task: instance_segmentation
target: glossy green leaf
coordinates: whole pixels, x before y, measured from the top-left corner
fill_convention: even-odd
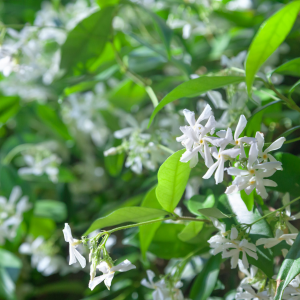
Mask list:
[[[178,238],[178,234],[185,228],[185,224],[176,224],[168,223],[170,224],[162,223],[160,227],[157,230],[150,246],[149,247],[149,251],[159,257],[164,259],[179,258],[184,257],[194,250],[195,250],[195,245],[187,243],[182,241]],[[203,247],[206,247],[205,243],[203,243]]]
[[[111,33],[111,25],[115,8],[112,6],[108,6],[93,13],[78,23],[74,29],[70,31],[66,40],[61,49],[61,61],[60,68],[65,70],[68,72],[73,69],[77,71],[85,70],[94,63],[101,54],[104,48],[109,36]]]
[[[233,216],[225,214],[215,207],[210,207],[212,208],[207,208],[199,209],[198,211],[202,214],[207,217],[211,217],[219,219],[222,218],[230,218]]]
[[[157,177],[158,177],[158,185],[156,189],[156,195],[158,200],[160,204],[165,210],[169,212],[173,212],[180,200],[185,190],[186,186],[189,176],[191,170],[188,163],[184,163],[180,162],[180,158],[183,153],[185,149],[177,152],[173,154],[163,163],[159,169]]]
[[[293,93],[295,90],[300,84],[300,80],[299,80],[290,88],[289,93],[289,94]]]
[[[253,81],[255,76],[259,69],[263,64],[270,56],[280,45],[283,42],[290,31],[296,19],[298,13],[300,9],[300,1],[292,1],[272,16],[262,24],[258,32],[252,42],[249,49],[245,64],[246,77],[246,81],[248,93],[251,93]]]
[[[290,249],[283,262],[280,268],[277,278],[277,287],[276,294],[274,300],[281,300],[282,298],[283,292],[284,290],[291,281],[293,279],[300,273],[300,236],[299,233],[294,243]]]
[[[292,195],[296,197],[296,196],[300,195],[300,188],[299,184],[300,172],[300,158],[290,153],[285,153],[279,152],[274,155],[277,160],[282,162],[283,170],[276,172],[270,179],[277,183],[277,187],[271,188],[284,193],[288,192]]]
[[[19,257],[18,257],[14,254],[4,249],[0,249],[0,268],[4,268],[14,282],[16,282],[18,279],[22,266],[22,262]]]
[[[294,59],[285,63],[274,70],[273,69],[272,73],[277,73],[285,75],[295,76],[296,77],[300,77],[300,58],[295,58],[297,59]]]
[[[89,228],[84,235],[87,235],[93,231],[97,229],[101,229],[112,226],[118,225],[124,223],[136,223],[148,221],[153,219],[157,219],[157,218],[166,216],[168,214],[166,211],[152,208],[140,207],[125,207],[121,208],[102,218],[95,220]]]
[[[2,267],[0,267],[0,297],[1,299],[10,300],[16,299],[14,295],[15,287],[15,285],[13,281],[9,275],[6,269]]]
[[[34,212],[34,214],[39,217],[43,217],[53,219],[54,221],[61,222],[65,220],[67,216],[67,211],[66,204],[62,202],[58,201],[50,200],[40,200],[35,203]]]
[[[210,208],[214,206],[215,204],[215,198],[213,194],[212,194],[208,196],[207,197],[202,195],[195,195],[188,201],[187,205],[190,212],[196,215],[198,215],[203,216],[201,215],[203,214],[199,213],[199,209],[208,208]]]
[[[300,125],[293,127],[289,129],[280,135],[280,137],[287,137],[295,131],[300,129]]]
[[[42,122],[46,125],[55,133],[61,137],[66,140],[71,140],[73,139],[71,135],[70,135],[67,127],[66,126],[59,117],[55,111],[48,106],[46,105],[37,105],[36,107],[36,111],[38,116]]]
[[[32,217],[31,218],[30,223],[29,234],[36,238],[40,236],[42,236],[46,239],[52,237],[56,228],[56,224],[55,223],[52,219],[39,217],[34,216]]]
[[[254,204],[254,193],[250,193],[250,195],[247,195],[245,191],[243,190],[241,191],[240,192],[241,197],[245,204],[248,210],[248,211],[252,211]]]
[[[251,224],[262,216],[256,208],[253,212],[248,210],[244,202],[238,193],[235,194],[232,194],[223,196],[219,198],[218,207],[227,213],[232,213],[236,215],[234,218],[228,219],[232,222],[231,224]],[[258,246],[257,249],[258,260],[248,256],[249,263],[254,265],[261,269],[270,279],[273,275],[273,253],[271,249],[266,249],[262,246]],[[269,238],[273,237],[272,231],[267,221],[263,219],[258,222],[252,225],[249,236],[251,241],[254,245],[259,238]],[[228,228],[230,230],[230,224],[227,224]],[[223,220],[226,221],[227,219]]]
[[[193,284],[189,297],[190,298],[194,300],[206,300],[211,294],[215,287],[218,277],[220,269],[220,265],[222,261],[221,254],[217,254],[219,255],[213,256],[206,262],[206,263],[202,271],[197,275],[196,279]]]
[[[144,259],[146,258],[146,252],[148,249],[157,230],[160,226],[162,222],[156,222],[156,223],[140,226],[139,231],[139,236],[141,252]],[[158,201],[156,197],[156,186],[149,191],[145,197],[141,206],[146,207],[158,209],[162,209],[162,208]]]
[[[183,83],[178,86],[169,93],[161,100],[159,104],[154,110],[151,116],[148,127],[150,126],[155,116],[163,107],[172,102],[180,98],[187,97],[195,97],[200,95],[208,91],[213,89],[217,89],[230,84],[236,84],[245,81],[245,77],[233,76],[203,76]]]
[[[178,234],[178,238],[183,241],[188,241],[197,236],[200,231],[202,230],[204,223],[205,222],[191,221],[186,225],[182,231]]]

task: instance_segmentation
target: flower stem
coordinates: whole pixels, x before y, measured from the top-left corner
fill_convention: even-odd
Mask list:
[[[166,152],[171,153],[169,154],[174,154],[175,152],[171,149],[161,144],[156,145],[161,149],[165,151]]]
[[[183,216],[182,217],[175,215],[176,216],[173,215],[165,218],[152,220],[138,223],[127,225],[119,227],[106,231],[104,231],[98,234],[97,237],[98,238],[102,236],[102,235],[111,234],[114,232],[127,229],[141,226],[164,221],[169,220],[180,221],[192,221],[209,223],[212,221],[205,219],[199,219],[191,217],[187,217]]]
[[[266,218],[275,213],[277,213],[277,212],[282,210],[286,207],[299,200],[300,198],[300,196],[296,198],[291,201],[287,204],[278,209],[275,210],[269,213],[258,219],[252,223],[247,226],[251,226],[256,223],[264,219],[265,218]]]

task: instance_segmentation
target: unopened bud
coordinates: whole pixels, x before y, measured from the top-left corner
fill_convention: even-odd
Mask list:
[[[117,154],[117,148],[115,147],[113,147],[105,151],[104,152],[104,156],[108,156]]]

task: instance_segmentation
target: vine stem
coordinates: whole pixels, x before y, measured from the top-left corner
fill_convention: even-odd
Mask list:
[[[192,221],[209,223],[212,221],[205,219],[199,219],[191,217],[189,217],[181,216],[183,217],[171,215],[173,216],[170,216],[165,218],[152,220],[138,223],[134,224],[127,225],[118,227],[107,231],[100,232],[96,237],[96,238],[100,238],[101,236],[109,234],[109,235],[117,231],[124,230],[130,228],[132,228],[150,224],[158,222],[167,221],[165,220],[182,221]]]
[[[275,213],[277,213],[277,212],[282,210],[286,207],[299,200],[300,198],[300,196],[291,201],[287,204],[278,209],[275,210],[269,213],[258,219],[252,223],[247,226],[252,226],[254,224]]]
[[[171,153],[169,154],[174,154],[175,152],[171,149],[161,144],[158,144],[157,147],[158,147],[166,152]]]
[[[129,69],[127,65],[123,62],[122,58],[119,53],[113,41],[113,39],[110,43],[114,52],[115,56],[117,62],[121,68],[121,70],[137,84],[144,87],[144,88],[152,102],[154,107],[156,107],[157,106],[159,102],[156,95],[150,85],[151,80],[147,80],[143,78],[134,72]]]

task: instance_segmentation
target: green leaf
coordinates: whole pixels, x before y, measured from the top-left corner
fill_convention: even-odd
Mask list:
[[[295,58],[297,59],[294,59],[285,63],[274,70],[273,69],[272,73],[277,73],[285,75],[289,75],[297,77],[300,77],[300,58]]]
[[[145,88],[136,84],[129,79],[127,79],[119,84],[112,92],[109,96],[109,101],[116,105],[117,106],[126,110],[130,110],[133,106],[139,103],[144,99],[146,95],[146,91]]]
[[[139,231],[139,236],[141,252],[144,259],[146,258],[146,253],[150,245],[155,234],[155,233],[161,224],[161,222],[156,222],[156,223],[140,226]],[[158,209],[162,209],[162,208],[158,201],[156,197],[156,186],[149,191],[145,197],[141,206],[146,207]]]
[[[233,216],[225,214],[215,207],[211,207],[213,208],[207,208],[199,209],[198,211],[202,214],[207,217],[211,217],[219,219],[222,218],[230,218]]]
[[[184,257],[194,250],[195,250],[195,245],[187,243],[182,241],[178,238],[178,234],[186,227],[182,224],[170,224],[162,223],[160,227],[157,230],[150,246],[149,247],[149,251],[154,254],[160,258],[167,259]],[[203,247],[206,247],[205,243],[203,243]]]
[[[66,126],[59,117],[55,111],[48,106],[44,105],[37,105],[36,108],[36,112],[41,121],[50,128],[53,132],[57,134],[65,140],[73,140],[72,136],[70,135],[67,127]]]
[[[284,290],[291,281],[293,279],[300,273],[300,235],[299,233],[294,243],[290,249],[283,262],[279,271],[277,278],[277,286],[276,294],[274,300],[281,300],[282,298],[283,292]]]
[[[252,89],[254,78],[259,69],[263,64],[270,56],[280,45],[283,42],[290,31],[295,21],[300,8],[300,1],[293,1],[288,4],[272,16],[262,24],[259,30],[251,44],[246,60],[245,64],[246,78],[246,82],[249,95]]]
[[[294,196],[298,196],[300,193],[299,179],[300,177],[300,158],[290,153],[285,153],[279,152],[274,155],[277,160],[282,162],[283,170],[276,172],[270,179],[275,181],[277,183],[277,187],[271,188],[277,191],[284,193],[288,192]]]
[[[289,91],[289,94],[291,94],[295,91],[296,87],[300,85],[300,80],[298,80],[291,88]]]
[[[121,208],[102,218],[95,220],[89,228],[84,235],[87,235],[93,231],[97,229],[103,229],[103,228],[121,224],[124,223],[137,223],[159,218],[164,216],[168,214],[166,211],[157,209],[142,207],[125,207]]]
[[[112,6],[108,6],[93,13],[78,23],[74,29],[70,31],[66,40],[61,49],[61,61],[60,68],[69,72],[73,69],[78,70],[84,70],[91,66],[99,57],[104,49],[106,43],[111,32],[111,25],[115,8]]]
[[[9,300],[16,299],[14,295],[15,287],[15,285],[13,281],[5,268],[0,267],[0,298],[2,299]]]
[[[300,125],[293,127],[289,129],[280,135],[280,137],[287,137],[295,131],[299,129],[300,129]]]
[[[222,196],[219,198],[218,207],[227,213],[232,213],[237,216],[229,220],[237,224],[250,224],[262,217],[261,216],[258,210],[254,208],[254,212],[248,210],[245,204],[241,198],[239,194],[231,194],[233,195]],[[254,265],[261,269],[270,279],[273,275],[273,253],[270,249],[266,249],[262,246],[258,246],[257,249],[258,260],[248,256],[249,263]],[[268,223],[263,219],[252,225],[249,236],[251,241],[254,245],[259,238],[269,238],[273,237],[272,231]]]
[[[220,266],[222,261],[221,254],[217,254],[219,255],[213,256],[208,260],[203,269],[197,276],[197,277],[193,284],[189,297],[190,298],[194,300],[206,300],[210,296],[214,289],[217,281],[220,269]]]
[[[19,97],[13,96],[0,96],[0,123],[5,123],[12,117],[17,114],[17,113],[20,109],[19,101]]]
[[[187,241],[192,239],[193,238],[198,235],[198,233],[202,230],[204,223],[204,222],[195,221],[191,221],[186,225],[182,231],[178,234],[178,238],[183,241]]]
[[[201,216],[203,215],[200,212],[199,214],[199,209],[206,208],[210,208],[214,206],[215,204],[215,198],[213,194],[212,194],[207,197],[200,195],[195,195],[188,201],[187,205],[190,212],[196,215]]]
[[[248,211],[252,211],[254,204],[254,193],[250,193],[250,195],[247,195],[245,191],[243,189],[241,192],[240,190],[240,195],[246,206],[248,210]]]
[[[14,282],[16,282],[19,276],[21,268],[22,268],[22,262],[17,256],[10,252],[4,249],[0,249],[0,268],[2,268],[6,270],[6,271]]]
[[[43,217],[53,219],[54,221],[61,222],[65,220],[67,216],[67,211],[66,204],[62,202],[53,200],[40,200],[35,203],[34,212],[34,214],[39,217]]]
[[[184,163],[180,162],[180,158],[183,153],[185,149],[178,151],[172,155],[163,163],[159,169],[158,174],[158,185],[156,189],[156,195],[159,202],[164,209],[169,212],[173,212],[181,198],[185,190],[189,178],[190,170],[189,163]]]
[[[245,77],[233,76],[203,76],[198,78],[190,80],[181,84],[174,89],[161,100],[159,104],[154,110],[151,116],[148,127],[150,126],[155,116],[163,107],[172,102],[180,98],[187,97],[195,97],[200,95],[208,91],[213,89],[217,89],[230,84],[236,84],[245,81]]]

